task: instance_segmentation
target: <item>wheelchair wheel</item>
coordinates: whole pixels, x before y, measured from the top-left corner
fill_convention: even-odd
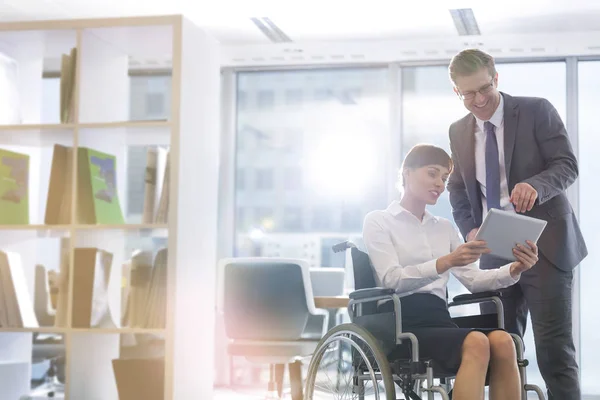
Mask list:
[[[375,400],[396,400],[394,383],[391,369],[387,358],[380,348],[377,340],[366,329],[354,324],[343,324],[333,328],[320,341],[313,355],[308,368],[305,391],[307,400],[344,399]]]

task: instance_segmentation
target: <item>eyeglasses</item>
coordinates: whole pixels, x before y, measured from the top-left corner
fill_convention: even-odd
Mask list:
[[[481,87],[479,90],[475,91],[470,91],[462,93],[459,91],[458,93],[461,100],[471,100],[475,97],[477,93],[479,93],[483,95],[488,93],[494,88],[494,84],[493,80],[489,83]]]

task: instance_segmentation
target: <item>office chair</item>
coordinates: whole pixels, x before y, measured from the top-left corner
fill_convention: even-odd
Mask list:
[[[292,400],[300,400],[303,396],[302,389],[301,360],[311,355],[328,327],[328,311],[315,309],[308,262],[301,260],[278,258],[226,258],[219,262],[219,293],[218,312],[223,313],[226,335],[229,340],[228,353],[234,356],[244,356],[249,362],[269,365],[270,371],[267,398],[278,398],[282,393],[283,366],[289,364]],[[317,337],[305,337],[304,332],[307,321],[310,316],[319,316],[321,320],[321,328]]]

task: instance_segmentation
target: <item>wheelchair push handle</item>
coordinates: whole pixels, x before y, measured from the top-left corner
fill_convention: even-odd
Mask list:
[[[356,248],[356,245],[350,241],[346,241],[339,243],[332,246],[332,249],[334,253],[339,253],[351,248]]]

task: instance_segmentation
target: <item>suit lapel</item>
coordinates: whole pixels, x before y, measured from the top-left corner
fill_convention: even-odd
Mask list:
[[[510,178],[511,165],[515,145],[519,111],[518,105],[514,98],[506,94],[502,93],[504,100],[504,153],[506,174],[510,192],[511,189]]]

